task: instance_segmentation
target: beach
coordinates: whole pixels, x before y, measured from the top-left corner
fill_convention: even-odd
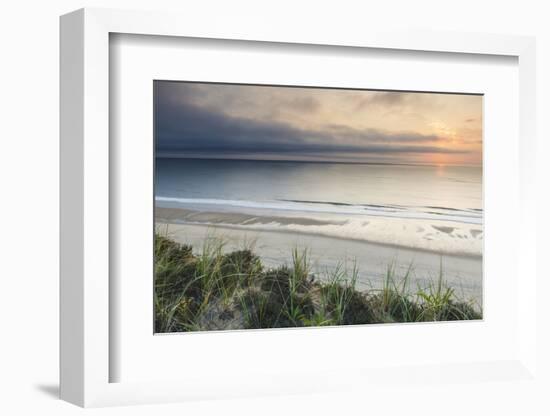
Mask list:
[[[482,301],[482,256],[473,254],[455,254],[349,238],[337,237],[321,234],[317,231],[319,227],[330,226],[314,218],[304,217],[300,222],[302,232],[297,232],[287,227],[298,222],[297,218],[260,216],[237,213],[198,211],[186,209],[156,207],[155,211],[156,231],[180,243],[192,245],[195,252],[200,252],[208,238],[222,238],[226,243],[225,248],[228,252],[245,248],[251,248],[267,267],[276,267],[290,263],[292,248],[307,249],[312,269],[317,279],[323,280],[328,270],[333,270],[337,267],[357,268],[359,272],[357,286],[359,290],[380,289],[390,266],[394,268],[396,278],[401,279],[411,267],[409,291],[414,291],[419,287],[424,287],[437,281],[441,269],[446,284],[454,289],[458,297],[473,300],[481,309]],[[312,226],[314,231],[310,233],[303,231]]]

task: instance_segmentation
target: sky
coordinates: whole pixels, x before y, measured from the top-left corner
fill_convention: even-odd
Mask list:
[[[155,81],[155,140],[157,157],[217,158],[241,159],[327,161],[358,163],[390,163],[448,165],[482,165],[482,96],[474,95],[422,93],[224,84]]]

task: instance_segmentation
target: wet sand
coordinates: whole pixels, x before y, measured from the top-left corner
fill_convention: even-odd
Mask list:
[[[210,223],[215,224],[243,225],[250,224],[269,224],[275,222],[282,225],[296,224],[305,225],[340,225],[346,221],[328,221],[320,220],[304,217],[264,216],[259,216],[248,214],[229,212],[222,213],[218,212],[198,211],[190,209],[155,207],[155,216],[157,220],[171,223],[176,222]]]

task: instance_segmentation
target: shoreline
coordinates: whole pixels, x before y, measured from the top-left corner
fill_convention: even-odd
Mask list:
[[[293,230],[280,227],[276,229],[267,227],[267,225],[275,223],[284,226],[292,225],[315,226],[342,225],[346,222],[334,220],[321,220],[303,217],[288,217],[272,215],[265,216],[230,212],[201,211],[183,208],[162,207],[154,206],[155,222],[171,224],[192,225],[216,228],[221,228],[258,233],[265,232],[284,233],[306,235],[313,237],[321,237],[344,241],[353,241],[386,247],[390,249],[417,251],[444,256],[463,257],[482,260],[483,255],[464,251],[433,250],[423,247],[413,247],[402,244],[385,242],[351,236],[341,236],[306,230]],[[432,225],[437,231],[446,227]]]

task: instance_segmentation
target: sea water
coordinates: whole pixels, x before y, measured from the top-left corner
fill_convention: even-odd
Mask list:
[[[244,214],[240,223],[231,222],[231,226],[254,230],[280,230],[386,244],[444,253],[480,256],[482,252],[483,226],[482,167],[462,166],[443,166],[274,161],[210,159],[156,158],[155,201],[157,207],[181,208],[195,212],[220,213],[219,217],[212,216],[181,218],[182,222],[200,223],[223,226],[225,214]]]

